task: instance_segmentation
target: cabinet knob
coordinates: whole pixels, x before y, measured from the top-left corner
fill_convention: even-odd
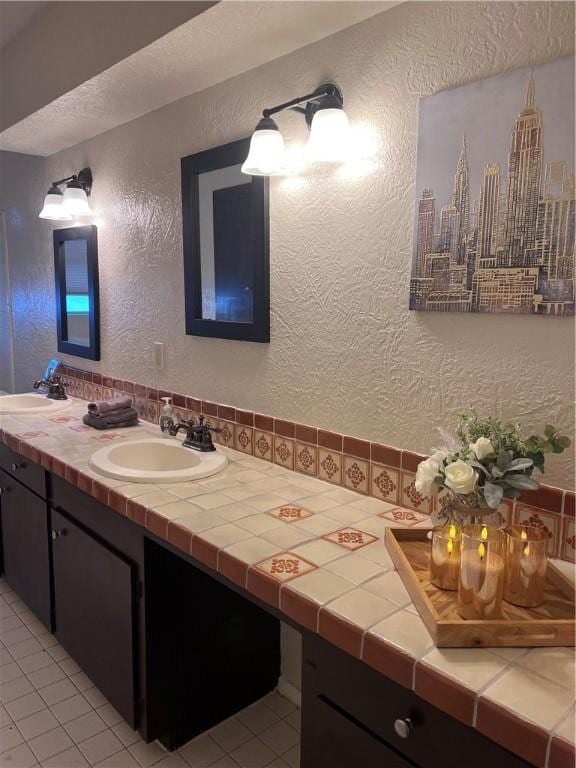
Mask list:
[[[58,530],[57,529],[53,529],[51,533],[51,536],[53,540],[55,540],[67,534],[67,530],[66,529],[62,529]]]
[[[6,491],[7,489],[8,488],[2,487],[0,487],[0,495]]]
[[[411,733],[412,727],[412,722],[410,718],[399,718],[394,721],[394,729],[396,733],[399,737],[403,739],[407,739]]]
[[[15,472],[25,467],[23,463],[18,464],[20,463],[13,462],[11,466],[13,472],[14,471]]]

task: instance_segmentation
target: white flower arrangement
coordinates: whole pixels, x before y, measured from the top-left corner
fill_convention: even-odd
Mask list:
[[[480,416],[474,410],[460,415],[456,440],[448,438],[449,447],[439,450],[418,465],[414,487],[424,495],[434,495],[444,488],[451,494],[448,503],[436,513],[440,519],[455,518],[455,508],[459,506],[475,515],[494,512],[504,498],[517,499],[523,490],[536,490],[540,483],[531,476],[535,468],[544,473],[544,453],[560,453],[570,446],[571,442],[568,438],[559,434],[555,427],[547,424],[542,437],[534,435],[525,440],[520,435],[520,427],[516,424],[504,424],[496,419]]]

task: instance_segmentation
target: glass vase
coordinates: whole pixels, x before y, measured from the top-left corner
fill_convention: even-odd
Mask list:
[[[457,610],[464,619],[496,619],[501,617],[501,609],[504,589],[507,535],[500,529],[480,524],[466,525],[462,530],[460,579],[458,591]]]
[[[516,525],[507,529],[508,539],[508,548],[504,599],[512,604],[525,607],[535,607],[541,605],[544,601],[544,591],[547,563],[547,551],[548,538],[545,532],[539,528],[531,526]]]
[[[458,590],[460,568],[461,538],[460,527],[452,523],[433,529],[430,567],[431,579],[432,584],[443,590]]]

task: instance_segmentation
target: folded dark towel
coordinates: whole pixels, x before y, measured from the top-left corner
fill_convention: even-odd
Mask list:
[[[102,419],[113,418],[119,416],[125,417],[127,413],[128,414],[132,413],[135,409],[131,406],[124,406],[117,408],[104,412],[99,413],[93,412],[89,412],[92,417]]]
[[[131,397],[128,396],[117,399],[92,402],[88,404],[88,412],[94,414],[103,414],[113,410],[116,410],[120,408],[130,408],[132,405],[132,401]]]
[[[136,426],[139,424],[137,413],[134,409],[126,409],[126,415],[122,417],[118,416],[108,418],[105,416],[96,416],[89,413],[84,415],[83,419],[83,423],[96,429],[110,429]]]

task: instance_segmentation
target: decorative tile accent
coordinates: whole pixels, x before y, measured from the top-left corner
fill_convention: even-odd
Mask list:
[[[92,428],[88,426],[83,424],[67,427],[72,431],[79,432],[87,432],[91,431]]]
[[[286,438],[275,436],[274,441],[274,462],[289,469],[293,469],[294,465],[294,441]]]
[[[540,528],[548,535],[549,541],[547,550],[548,556],[556,556],[559,550],[560,529],[561,525],[561,518],[549,512],[546,512],[536,508],[517,503],[515,513],[515,522],[518,524],[523,524]]]
[[[124,436],[117,433],[110,432],[102,435],[91,436],[91,440],[92,439],[103,442],[107,442],[115,440],[124,439]]]
[[[317,447],[312,445],[304,444],[297,442],[296,443],[295,470],[314,476],[317,474]]]
[[[253,429],[250,427],[237,424],[234,429],[234,448],[237,450],[247,454],[252,455],[253,451]]]
[[[368,494],[368,487],[369,467],[368,462],[344,455],[344,483],[345,487],[361,493]]]
[[[407,473],[401,473],[402,485],[402,489],[401,502],[402,506],[415,509],[427,515],[431,513],[432,500],[428,497],[418,492],[415,487],[414,480],[415,476]]]
[[[267,514],[285,522],[289,523],[304,519],[313,515],[313,513],[299,506],[291,505],[284,505],[267,511]]]
[[[322,536],[322,538],[338,545],[352,551],[359,549],[373,542],[377,541],[377,537],[360,530],[348,527]]]
[[[159,418],[159,406],[157,401],[148,399],[147,404],[147,411],[146,416],[141,417],[152,423],[158,424]]]
[[[400,473],[397,471],[388,467],[376,464],[371,464],[371,478],[370,495],[380,499],[389,503],[399,503],[400,483]]]
[[[234,424],[231,422],[220,420],[219,423],[219,427],[221,431],[217,436],[219,443],[226,446],[230,448],[234,448]]]
[[[49,421],[59,424],[64,423],[68,423],[77,421],[77,418],[69,416],[55,416],[57,417],[53,417],[49,418]]]
[[[271,433],[255,430],[254,435],[254,456],[268,461],[272,461],[273,457],[272,453],[273,449],[273,436]]]
[[[574,519],[568,518],[564,518],[563,523],[562,538],[561,542],[560,555],[562,559],[572,562],[576,562],[576,523]]]
[[[417,523],[427,519],[427,516],[415,511],[409,509],[399,508],[378,514],[379,517],[410,527],[416,525]]]
[[[259,563],[254,566],[277,581],[284,583],[304,574],[315,570],[317,566],[298,556],[290,552],[282,552]]]
[[[20,433],[15,435],[16,439],[23,440],[41,437],[48,437],[48,433],[41,431],[30,431],[28,432]]]
[[[322,479],[337,485],[341,485],[342,473],[342,455],[319,447],[318,472],[318,477]]]

